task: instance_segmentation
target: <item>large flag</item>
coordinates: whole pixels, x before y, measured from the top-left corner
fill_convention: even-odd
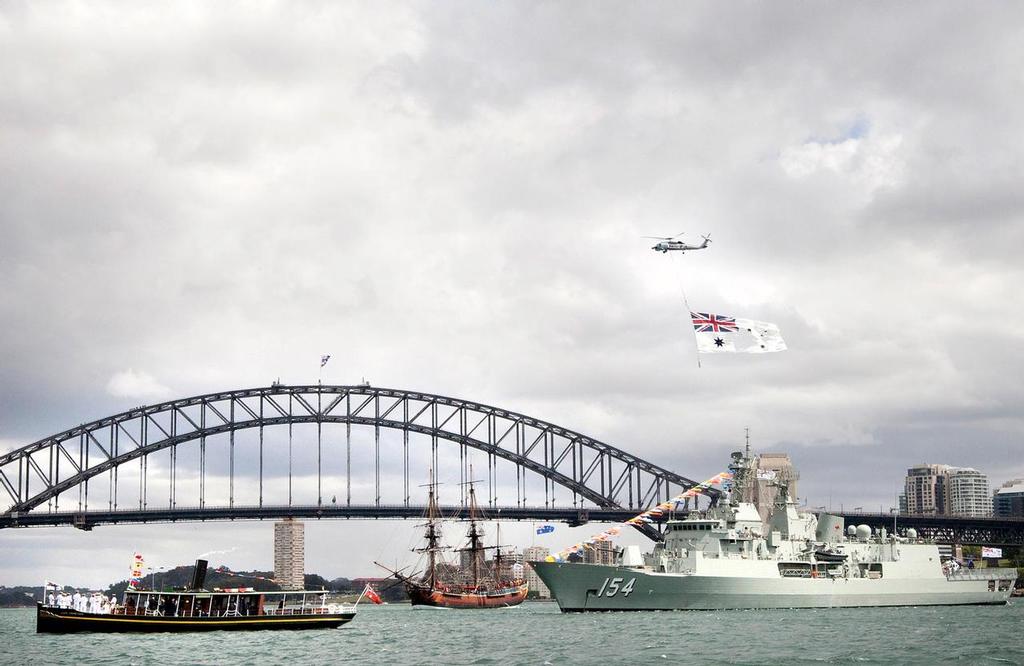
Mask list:
[[[782,351],[787,349],[777,326],[771,323],[698,312],[691,312],[698,352],[703,353],[762,353]]]
[[[320,366],[321,368],[325,366],[332,356],[328,355],[322,355],[321,358]]]
[[[544,525],[536,529],[536,534],[539,535],[550,533],[554,531],[555,527],[551,525]]]

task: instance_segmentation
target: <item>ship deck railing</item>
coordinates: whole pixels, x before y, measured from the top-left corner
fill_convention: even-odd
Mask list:
[[[958,570],[949,572],[945,577],[949,580],[980,580],[1003,579],[1011,577],[1016,578],[1016,569],[1008,567],[991,567],[970,569],[970,568],[963,567]]]

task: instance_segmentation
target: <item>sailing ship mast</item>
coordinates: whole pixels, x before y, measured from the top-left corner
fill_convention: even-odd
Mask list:
[[[471,567],[473,576],[473,588],[479,587],[480,581],[480,556],[484,550],[482,543],[483,531],[477,527],[478,513],[478,507],[476,501],[475,491],[472,481],[469,484],[469,515],[470,527],[467,535],[469,539],[469,546],[466,550],[470,552],[472,559]]]
[[[438,545],[443,535],[438,524],[441,516],[436,497],[436,484],[431,468],[428,494],[427,519],[425,536],[427,543],[425,548],[415,549],[419,552],[426,552],[428,556],[428,566],[424,581],[431,589],[436,586],[436,574],[437,552],[442,548]]]

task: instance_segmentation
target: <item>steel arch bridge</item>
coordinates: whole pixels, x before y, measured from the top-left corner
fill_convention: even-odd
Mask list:
[[[429,437],[432,468],[438,469],[440,439],[458,445],[461,483],[470,479],[467,463],[470,448],[487,455],[487,504],[509,518],[586,521],[592,512],[594,519],[615,519],[669,498],[697,482],[573,430],[515,412],[465,400],[426,393],[368,386],[303,385],[289,386],[276,383],[271,386],[207,394],[134,409],[60,432],[0,456],[0,485],[11,502],[0,518],[0,527],[70,524],[85,528],[102,523],[221,519],[256,519],[295,514],[322,517],[408,517],[419,508],[410,503],[409,434]],[[314,506],[292,504],[292,426],[312,423],[316,428],[316,502]],[[271,426],[288,426],[288,502],[285,506],[264,502],[265,454],[272,445],[265,444],[264,430]],[[346,425],[345,502],[323,502],[323,424]],[[352,503],[352,457],[351,426],[373,427],[375,502],[361,505]],[[258,430],[258,504],[236,506],[236,482],[251,476],[236,476],[236,432]],[[400,504],[381,503],[381,429],[401,431],[404,501]],[[207,505],[206,481],[207,437],[227,436],[229,489],[227,506]],[[199,441],[198,501],[178,503],[178,446]],[[169,452],[169,482],[166,508],[150,501],[146,461],[160,450]],[[130,506],[118,502],[119,472],[128,463],[138,464],[138,501]],[[515,467],[516,503],[500,505],[496,495],[498,461]],[[527,505],[526,479],[530,472],[544,479],[544,508]],[[105,480],[107,493],[103,506],[89,505],[89,487]],[[573,512],[553,503],[556,485],[571,491]],[[711,488],[707,493],[714,500],[719,493]],[[74,508],[61,511],[61,502]]]

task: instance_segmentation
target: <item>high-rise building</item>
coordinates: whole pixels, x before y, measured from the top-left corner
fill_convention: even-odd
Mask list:
[[[905,481],[905,491],[908,514],[921,515],[945,515],[947,511],[947,496],[948,472],[951,468],[947,465],[933,464],[922,464],[908,469]]]
[[[530,594],[536,593],[536,596],[543,598],[550,598],[550,591],[533,569],[528,563],[534,561],[542,561],[551,553],[547,547],[539,546],[531,546],[523,550],[523,558],[527,564],[525,567],[525,576],[527,581]]]
[[[1015,479],[1005,483],[998,489],[994,492],[993,503],[994,515],[998,517],[1014,517],[1019,518],[1024,517],[1024,479]]]
[[[599,541],[591,548],[584,548],[583,555],[583,562],[590,564],[613,565],[617,563],[619,551],[615,544],[609,541]]]
[[[974,468],[960,468],[942,464],[922,464],[908,469],[905,481],[906,513],[914,515],[937,515],[984,516],[992,515],[992,497],[987,476]]]
[[[274,561],[275,581],[284,589],[304,589],[304,524],[293,518],[287,518],[274,524]]]
[[[958,516],[969,516],[980,517],[992,515],[993,501],[987,475],[973,468],[953,468],[948,471],[948,514]]]
[[[757,473],[751,500],[757,508],[762,520],[767,522],[778,494],[778,483],[785,484],[789,495],[795,501],[797,497],[797,482],[799,478],[799,474],[786,453],[763,453],[757,456]]]

